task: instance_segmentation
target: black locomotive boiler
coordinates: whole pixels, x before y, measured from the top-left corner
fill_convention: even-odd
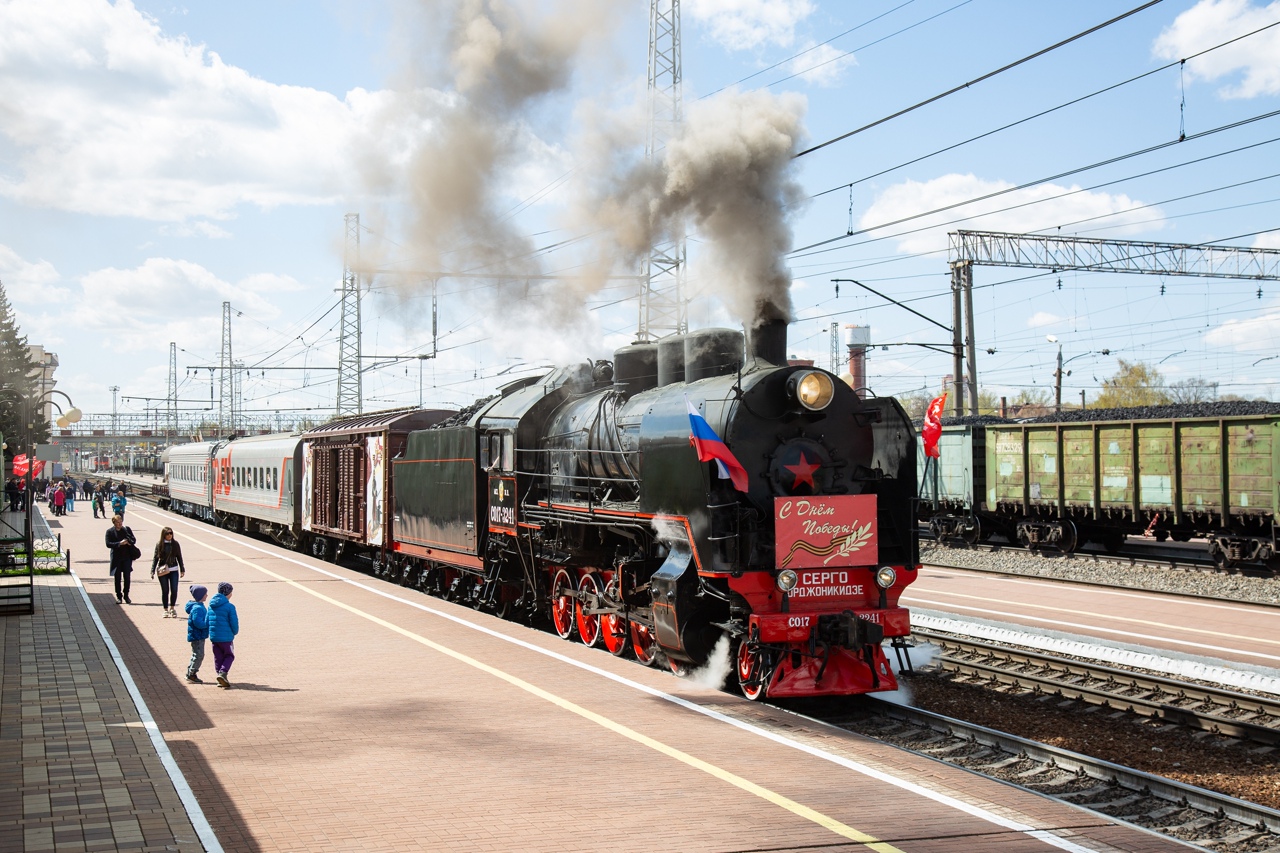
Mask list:
[[[908,418],[894,399],[863,399],[825,370],[785,364],[786,323],[774,322],[753,332],[749,349],[738,331],[708,330],[623,348],[609,361],[562,368],[544,376],[519,380],[448,421],[410,433],[403,453],[392,461],[393,541],[379,560],[380,570],[433,593],[528,622],[548,619],[560,636],[678,669],[704,664],[718,644],[728,645],[742,690],[750,698],[851,694],[897,688],[882,645],[886,637],[901,653],[910,615],[897,601],[918,570],[915,434]],[[691,408],[700,414],[746,470],[746,491],[719,477],[716,462],[701,462],[691,439]]]

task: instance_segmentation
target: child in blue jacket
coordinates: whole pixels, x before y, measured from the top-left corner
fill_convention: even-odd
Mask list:
[[[196,674],[205,656],[205,643],[208,636],[208,609],[204,602],[207,594],[207,589],[202,585],[194,584],[188,587],[193,600],[186,603],[185,610],[188,615],[187,639],[191,646],[192,653],[186,674],[186,680],[191,683],[204,683]]]
[[[233,643],[235,637],[238,633],[238,618],[235,606],[229,600],[233,590],[232,584],[222,581],[218,586],[218,593],[211,598],[209,604],[208,635],[213,647],[214,659],[218,685],[222,688],[229,688],[228,672],[235,658]]]

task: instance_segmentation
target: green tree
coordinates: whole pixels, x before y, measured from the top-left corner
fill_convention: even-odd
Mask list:
[[[1143,362],[1129,362],[1120,358],[1118,373],[1102,382],[1102,389],[1093,405],[1098,408],[1118,408],[1169,404],[1172,400],[1163,377],[1155,367]]]
[[[898,400],[910,418],[915,421],[923,419],[928,405],[932,398],[927,391],[917,391],[899,396]]]
[[[8,457],[26,450],[19,447],[25,436],[23,415],[25,401],[33,395],[37,387],[30,373],[36,366],[31,359],[27,344],[27,338],[21,334],[2,282],[0,282],[0,430],[9,446]],[[47,426],[37,423],[36,441],[47,440]]]

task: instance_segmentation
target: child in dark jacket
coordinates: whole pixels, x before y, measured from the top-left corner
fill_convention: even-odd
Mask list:
[[[208,609],[204,602],[207,595],[207,589],[203,585],[193,584],[188,588],[193,599],[185,604],[185,610],[188,615],[188,624],[187,639],[191,646],[192,653],[186,674],[186,680],[191,683],[204,683],[197,674],[205,654],[205,643],[208,636]]]
[[[209,638],[212,644],[218,685],[223,688],[229,688],[228,672],[235,658],[233,644],[234,639],[238,632],[238,618],[235,606],[229,600],[234,587],[226,581],[218,584],[218,593],[211,598],[208,607],[209,613],[208,626]]]

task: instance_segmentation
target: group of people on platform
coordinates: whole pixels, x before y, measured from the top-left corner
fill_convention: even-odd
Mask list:
[[[110,480],[93,482],[86,478],[82,483],[73,479],[55,480],[40,478],[31,481],[29,493],[27,482],[22,477],[10,477],[5,484],[5,496],[10,512],[25,511],[29,494],[38,496],[46,502],[53,516],[62,516],[75,511],[75,502],[78,496],[91,502],[95,518],[108,516],[106,509],[109,502],[113,513],[122,513],[127,503],[127,488],[125,483],[115,484]]]
[[[205,655],[205,640],[212,642],[217,683],[220,688],[230,688],[229,671],[235,658],[233,641],[239,630],[238,613],[230,600],[233,590],[231,583],[223,582],[217,585],[217,591],[206,605],[207,587],[197,584],[188,587],[192,598],[184,607],[187,617],[187,639],[191,647],[191,655],[186,672],[186,681],[196,684],[204,683],[197,674]],[[118,604],[132,604],[130,597],[133,562],[142,557],[135,534],[124,522],[124,506],[112,516],[112,525],[105,533],[105,543],[111,554],[109,571],[114,578],[115,599]],[[181,618],[176,612],[177,593],[180,579],[185,577],[185,564],[180,543],[175,538],[173,529],[165,526],[154,548],[150,575],[159,580],[164,618]]]

